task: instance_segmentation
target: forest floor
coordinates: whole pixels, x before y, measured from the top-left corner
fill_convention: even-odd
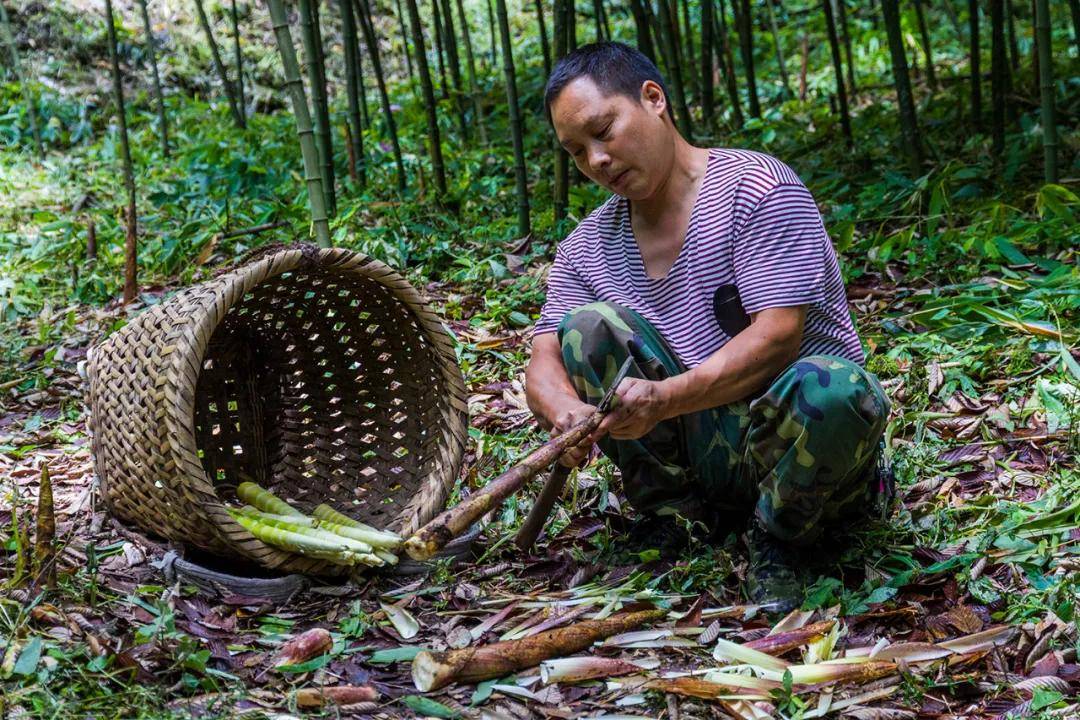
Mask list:
[[[925,360],[876,363],[894,405],[889,439],[900,480],[899,501],[886,521],[871,519],[845,536],[828,538],[838,557],[824,565],[802,608],[778,626],[785,632],[822,620],[837,620],[836,651],[878,646],[881,658],[909,660],[871,682],[783,686],[754,706],[691,696],[717,692],[668,681],[666,698],[656,677],[717,667],[711,644],[718,635],[740,643],[759,640],[774,627],[764,612],[739,600],[745,559],[736,537],[717,547],[691,546],[676,560],[622,549],[629,511],[619,500],[617,475],[606,462],[583,471],[534,553],[524,557],[502,541],[520,517],[514,500],[487,526],[472,555],[456,564],[442,561],[426,576],[375,574],[359,585],[314,585],[282,604],[235,594],[200,594],[186,583],[168,583],[157,566],[167,548],[111,521],[97,503],[79,368],[90,344],[120,319],[159,299],[168,288],[147,288],[134,306],[65,306],[17,328],[26,339],[19,377],[43,374],[48,383],[6,382],[0,420],[0,472],[13,483],[15,508],[0,509],[0,527],[30,525],[41,465],[48,465],[55,493],[60,585],[44,597],[22,587],[0,601],[0,629],[11,641],[4,657],[4,716],[204,716],[296,712],[297,688],[344,684],[374,685],[379,700],[327,712],[376,716],[503,717],[758,717],[769,710],[791,717],[840,712],[859,718],[1076,716],[1080,683],[1075,616],[1080,565],[1080,481],[1076,467],[1076,359],[1051,341],[1057,330],[988,313],[986,322],[1051,342],[1040,350],[1003,355],[955,329],[955,306],[946,319],[917,279],[868,274],[847,289],[868,343],[933,349]],[[420,696],[411,685],[408,662],[420,648],[445,649],[515,637],[648,601],[672,611],[656,632],[630,634],[596,647],[591,654],[640,662],[641,674],[574,684],[542,685],[537,671]],[[536,439],[521,391],[521,354],[529,331],[471,325],[465,317],[451,322],[463,352],[475,359],[469,377],[472,432],[466,485],[511,463],[521,447]],[[333,632],[333,650],[302,664],[275,671],[269,668],[282,641],[316,625]],[[987,278],[958,295],[992,310],[987,289],[1006,285],[1008,293],[1053,293],[1053,283],[1021,272],[1015,280]],[[927,663],[927,644],[972,636],[954,653]],[[426,289],[442,308],[457,289],[434,283]],[[11,577],[19,554],[0,557],[2,576]],[[408,613],[389,620],[388,604]],[[934,316],[936,331],[919,324]]]

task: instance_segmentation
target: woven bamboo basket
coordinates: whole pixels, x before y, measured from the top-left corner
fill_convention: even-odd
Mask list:
[[[92,449],[106,507],[117,517],[155,535],[198,547],[215,554],[247,559],[280,571],[338,574],[341,567],[265,545],[236,523],[226,511],[240,482],[251,479],[307,512],[323,501],[349,516],[375,526],[409,534],[442,509],[459,470],[466,437],[467,411],[464,384],[450,338],[426,302],[404,278],[384,264],[352,251],[290,245],[179,293],[144,312],[93,350],[89,361]]]

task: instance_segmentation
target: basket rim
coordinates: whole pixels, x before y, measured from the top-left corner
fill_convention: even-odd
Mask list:
[[[254,287],[284,273],[299,269],[318,269],[360,275],[380,284],[411,311],[425,336],[443,361],[438,364],[449,391],[440,447],[447,448],[433,459],[431,472],[389,526],[399,526],[404,533],[415,530],[443,507],[455,481],[463,458],[468,414],[464,379],[456,359],[451,337],[427,300],[398,271],[360,252],[339,248],[323,248],[314,253],[302,246],[264,255],[208,281],[218,286],[217,300],[194,318],[195,322],[184,329],[190,343],[188,352],[173,352],[166,390],[166,428],[173,440],[169,445],[169,455],[178,470],[170,478],[183,477],[182,487],[175,488],[200,507],[215,525],[214,532],[233,549],[271,568],[286,565],[312,572],[341,569],[325,561],[300,555],[263,543],[230,516],[197,452],[198,446],[194,430],[196,397],[195,389],[211,338],[229,311]]]

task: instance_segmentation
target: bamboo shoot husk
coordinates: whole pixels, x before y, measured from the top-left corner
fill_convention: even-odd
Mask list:
[[[598,640],[635,628],[646,622],[664,617],[666,613],[662,608],[628,613],[601,620],[590,620],[536,634],[529,637],[477,647],[471,647],[445,652],[422,651],[413,661],[412,675],[415,686],[422,692],[435,690],[455,682],[471,683],[506,675],[519,670],[536,666],[544,660],[583,651]]]

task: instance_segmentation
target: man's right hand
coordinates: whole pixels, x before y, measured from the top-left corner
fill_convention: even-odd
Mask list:
[[[595,406],[580,401],[576,401],[559,410],[553,420],[553,426],[550,432],[551,436],[555,437],[567,431],[590,416],[596,410]],[[564,465],[571,468],[580,466],[588,459],[594,444],[598,438],[594,434],[584,439],[578,446],[565,450],[559,461]]]

